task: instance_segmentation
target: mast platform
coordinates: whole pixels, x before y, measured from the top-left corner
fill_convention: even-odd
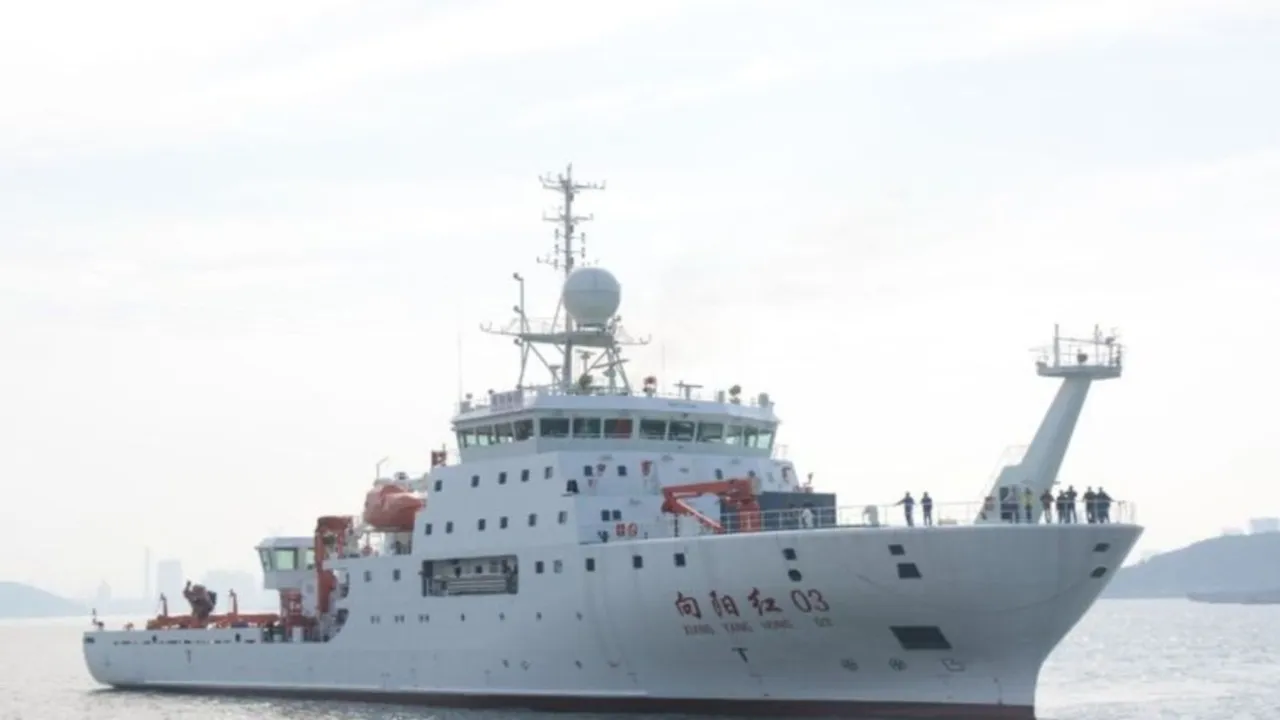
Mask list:
[[[1061,378],[1082,377],[1094,380],[1114,379],[1121,376],[1123,365],[1123,347],[1114,331],[1104,335],[1096,324],[1092,338],[1075,338],[1062,336],[1056,324],[1052,346],[1038,349],[1037,372],[1041,377]]]

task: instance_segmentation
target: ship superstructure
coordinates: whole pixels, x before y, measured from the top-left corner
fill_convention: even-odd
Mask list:
[[[622,285],[604,268],[582,266],[576,195],[597,186],[575,182],[571,169],[541,181],[560,195],[556,253],[547,261],[564,275],[559,307],[550,321],[527,316],[522,275],[515,321],[486,331],[514,337],[522,358],[515,388],[462,397],[453,420],[457,454],[435,450],[427,473],[379,478],[367,493],[362,514],[320,516],[310,534],[265,539],[258,548],[267,588],[280,591],[280,611],[267,615],[219,614],[210,590],[190,587],[191,615],[155,617],[145,628],[95,629],[84,635],[86,662],[95,680],[115,687],[343,698],[439,705],[576,711],[939,717],[1031,717],[1038,670],[1051,650],[1089,608],[1142,532],[1122,502],[1100,523],[1047,522],[1037,500],[1052,488],[1091,382],[1120,375],[1122,350],[1114,337],[1071,340],[1058,336],[1037,365],[1040,375],[1063,378],[1063,385],[1027,452],[999,473],[983,496],[971,503],[932,505],[929,526],[906,527],[901,510],[876,503],[840,508],[833,493],[816,492],[777,451],[778,417],[769,393],[730,386],[701,397],[691,384],[665,394],[652,374],[633,385],[622,349],[645,342],[627,335],[618,316]],[[542,383],[530,370],[535,359],[545,372]]]

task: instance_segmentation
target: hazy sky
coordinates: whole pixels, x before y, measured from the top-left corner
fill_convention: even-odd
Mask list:
[[[517,355],[509,341],[480,335],[478,323],[505,320],[516,295],[510,272],[525,272],[532,296],[554,302],[555,276],[532,261],[550,248],[550,227],[538,220],[555,202],[535,178],[572,160],[583,179],[608,180],[609,190],[586,197],[590,252],[623,281],[626,324],[655,341],[634,353],[633,372],[773,395],[791,458],[850,506],[893,500],[906,488],[961,502],[977,498],[1007,446],[1028,442],[1057,385],[1035,376],[1029,348],[1047,340],[1055,321],[1075,329],[1119,326],[1131,345],[1125,378],[1095,388],[1061,477],[1136,502],[1148,530],[1140,550],[1174,547],[1260,514],[1280,515],[1276,309],[1280,304],[1280,103],[1273,88],[1280,61],[1280,4],[1270,0],[749,1],[741,0],[552,1],[61,2],[9,3],[0,12],[0,538],[0,577],[81,594],[107,578],[121,594],[141,590],[143,549],[183,558],[193,576],[211,567],[252,568],[252,545],[269,533],[306,534],[319,514],[355,511],[380,456],[416,472],[445,440],[458,387],[457,333],[463,330],[464,385],[474,393],[514,386]]]

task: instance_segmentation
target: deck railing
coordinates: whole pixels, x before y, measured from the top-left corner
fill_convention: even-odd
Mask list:
[[[745,513],[725,514],[719,518],[723,529],[718,531],[699,522],[691,516],[673,516],[646,523],[615,521],[599,524],[589,542],[613,541],[657,537],[727,534],[784,530],[861,527],[874,528],[915,526],[920,528],[977,525],[1135,524],[1136,509],[1133,503],[1113,500],[1105,510],[1097,505],[1091,514],[1082,502],[1077,502],[1075,517],[1059,518],[1057,506],[1047,519],[1040,505],[1033,506],[1029,521],[1025,507],[1019,508],[1016,518],[1009,514],[1002,517],[999,506],[993,511],[980,502],[958,503],[934,503],[927,519],[921,505],[916,501],[909,523],[903,504],[849,506],[834,508],[804,508],[764,511],[752,517]]]

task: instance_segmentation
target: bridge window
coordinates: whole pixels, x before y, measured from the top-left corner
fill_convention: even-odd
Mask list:
[[[702,422],[698,428],[698,442],[722,442],[724,438],[724,425],[720,423],[710,423]]]
[[[513,424],[513,436],[515,441],[521,441],[529,439],[534,436],[534,421],[531,419],[516,420]]]
[[[479,446],[490,446],[495,444],[495,442],[492,425],[475,428],[475,444]]]
[[[774,430],[773,426],[767,426],[759,429],[757,436],[756,447],[763,449],[769,449],[773,446]]]
[[[599,418],[587,418],[579,417],[572,420],[572,434],[574,438],[600,438],[602,430],[602,420]]]
[[[751,426],[744,426],[743,431],[743,445],[752,448],[758,447],[758,429]]]
[[[739,445],[743,444],[743,427],[740,425],[729,425],[724,436],[724,442],[733,445]]]
[[[267,572],[271,571],[271,562],[272,558],[271,551],[267,549],[260,549],[259,552],[261,564],[264,572]]]
[[[303,550],[304,566],[306,570],[315,570],[315,549],[310,547]]]
[[[503,423],[494,426],[494,439],[497,444],[514,442],[513,429],[511,423]]]
[[[462,429],[457,431],[457,438],[459,447],[462,448],[470,447],[476,444],[474,430],[470,429]]]
[[[292,571],[298,569],[298,558],[296,549],[288,548],[290,549],[276,549],[274,555],[275,560],[274,569],[278,571]]]
[[[668,439],[672,441],[681,442],[690,442],[694,440],[696,423],[688,421],[671,421],[669,425]]]
[[[564,438],[569,436],[570,424],[568,418],[542,418],[539,420],[540,428],[540,435],[543,437]]]
[[[641,439],[652,440],[666,440],[667,421],[663,420],[647,419],[641,419],[639,425],[639,435]]]
[[[633,431],[633,421],[629,418],[615,418],[603,420],[603,429],[605,437],[612,439],[630,439]]]

